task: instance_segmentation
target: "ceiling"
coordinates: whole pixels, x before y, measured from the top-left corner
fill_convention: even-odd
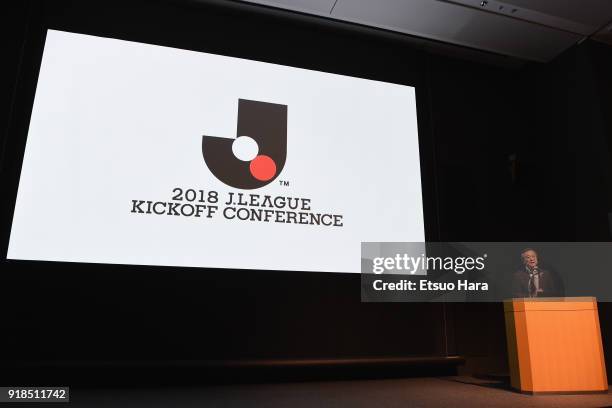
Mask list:
[[[612,0],[388,0],[242,0],[250,3],[304,13],[410,35],[532,61],[547,62],[578,42],[591,38],[612,44]]]

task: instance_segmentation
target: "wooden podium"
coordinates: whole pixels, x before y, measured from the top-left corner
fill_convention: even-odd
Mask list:
[[[592,297],[570,297],[566,298],[517,298],[504,301],[504,307],[510,371],[512,387],[524,393],[561,393],[606,392],[608,387],[596,299]]]

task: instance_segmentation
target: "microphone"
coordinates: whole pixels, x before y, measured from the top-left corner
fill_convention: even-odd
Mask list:
[[[536,297],[538,292],[540,292],[539,285],[539,283],[536,287],[535,278],[537,276],[539,276],[538,266],[537,265],[532,269],[528,267],[527,267],[529,278],[528,285],[529,297]]]

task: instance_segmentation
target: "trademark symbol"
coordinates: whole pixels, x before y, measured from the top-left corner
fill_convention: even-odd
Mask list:
[[[279,184],[282,186],[288,186],[290,185],[289,181],[283,180],[279,180]]]

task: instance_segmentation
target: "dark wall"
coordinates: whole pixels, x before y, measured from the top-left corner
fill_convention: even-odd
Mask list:
[[[111,265],[85,265],[61,263],[2,261],[2,310],[8,325],[15,328],[2,337],[5,360],[11,363],[50,361],[115,362],[140,361],[161,363],[180,360],[199,361],[230,359],[281,359],[375,356],[444,356],[448,351],[443,304],[361,304],[360,299],[360,278],[356,275],[233,270],[211,271],[177,268],[154,268]],[[5,135],[6,153],[3,158],[3,197],[11,197],[3,203],[3,243],[6,252],[12,207],[33,96],[45,27],[218,53],[393,82],[420,85],[425,82],[420,65],[424,63],[421,50],[406,48],[402,41],[377,37],[304,18],[289,20],[272,12],[258,13],[251,7],[229,7],[164,1],[130,2],[108,1],[31,1],[25,9],[29,18],[13,21],[15,32],[27,32],[22,39],[14,38],[23,53],[15,65],[21,65],[8,130]],[[426,109],[419,108],[420,123],[427,124]],[[5,82],[13,84],[15,79],[8,75]],[[317,256],[306,251],[303,256]],[[422,125],[425,136],[428,128]],[[427,87],[419,86],[419,93]]]
[[[530,173],[537,177],[532,190],[544,201],[540,213],[544,223],[537,218],[538,230],[536,234],[546,240],[588,241],[610,241],[612,237],[612,226],[608,218],[612,212],[612,93],[612,80],[609,74],[612,69],[612,47],[597,42],[587,41],[565,53],[550,64],[525,71],[526,79],[535,92],[529,106],[538,137],[531,137],[537,147],[529,159]],[[612,372],[612,304],[599,302],[600,321],[609,378]],[[589,263],[597,260],[584,260],[584,267],[588,269]]]
[[[476,101],[449,115],[449,109],[434,106],[433,113],[441,116],[435,121],[438,151],[440,174],[440,207],[448,206],[441,212],[442,240],[529,241],[608,241],[612,238],[608,215],[612,210],[612,81],[609,75],[612,70],[612,48],[596,42],[588,41],[569,50],[549,64],[527,65],[511,75],[511,81],[497,73],[483,78],[485,84],[473,91],[483,107],[477,112],[470,112]],[[458,352],[468,358],[468,366],[472,372],[499,373],[507,369],[502,304],[470,305],[449,305],[455,327],[455,342]],[[599,303],[600,320],[609,376],[612,371],[612,309],[610,303]],[[454,125],[470,123],[467,127],[476,133],[468,139],[452,139]],[[459,105],[457,94],[447,95],[440,92],[440,98],[446,103]],[[432,81],[431,86],[450,89],[448,77]],[[511,173],[509,157],[515,157],[515,175]],[[476,193],[462,194],[463,189],[475,189]],[[597,260],[584,260],[584,268]],[[464,85],[464,91],[473,86],[472,81]],[[441,138],[439,123],[445,128]]]
[[[7,21],[7,72],[3,77],[2,115],[6,150],[2,163],[3,241],[6,246],[23,141],[27,127],[44,29],[48,27],[205,51],[418,86],[420,134],[423,144],[423,163],[429,238],[450,241],[610,240],[607,215],[612,210],[610,120],[607,114],[612,104],[609,48],[588,42],[548,64],[515,64],[507,68],[432,54],[395,37],[303,17],[289,18],[274,12],[257,13],[256,8],[166,1],[32,1],[13,5]],[[151,361],[378,356],[466,355],[472,372],[505,371],[505,343],[502,305],[372,304],[360,303],[359,276],[333,274],[250,271],[205,271],[185,269],[2,261],[1,308],[6,327],[11,327],[0,340],[4,362],[43,361]],[[612,332],[609,306],[601,305],[602,329],[610,356]]]

